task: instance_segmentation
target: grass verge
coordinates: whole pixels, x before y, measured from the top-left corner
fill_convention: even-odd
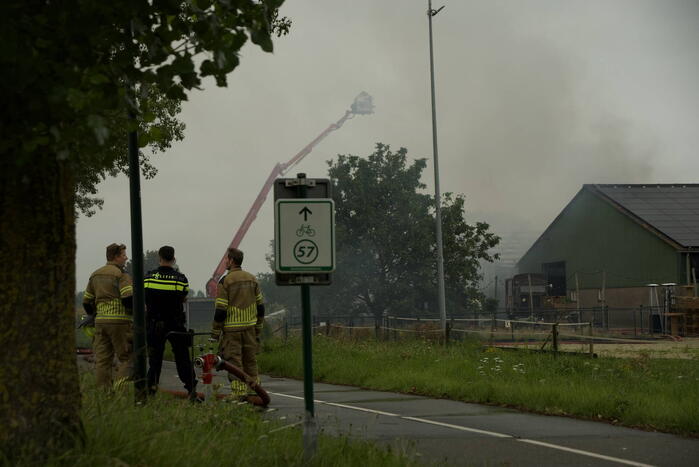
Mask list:
[[[145,406],[135,406],[132,391],[128,390],[110,395],[95,389],[93,376],[85,373],[82,377],[83,406],[82,417],[86,433],[86,443],[60,456],[41,461],[41,466],[73,466],[80,467],[109,466],[217,466],[225,465],[248,466],[304,466],[301,432],[297,427],[285,428],[287,421],[271,421],[251,406],[224,402],[209,404],[194,404],[163,395],[150,400]],[[370,465],[393,466],[416,465],[404,454],[381,448],[369,442],[327,436],[320,434],[318,441],[318,452],[310,466],[359,466]],[[30,457],[26,457],[12,464],[20,466],[38,464]]]
[[[590,359],[576,355],[531,353],[483,348],[478,341],[455,342],[446,348],[424,340],[378,342],[371,340],[356,341],[337,339],[318,335],[314,337],[313,368],[315,380],[376,389],[512,407],[541,413],[602,420],[629,426],[699,437],[699,360],[664,359],[654,360],[645,355],[630,359],[606,358]],[[301,342],[298,338],[285,343],[281,340],[268,341],[258,359],[263,372],[286,377],[303,378]]]

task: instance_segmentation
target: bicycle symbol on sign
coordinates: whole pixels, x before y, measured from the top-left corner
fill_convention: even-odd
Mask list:
[[[302,224],[296,231],[296,236],[301,237],[305,235],[311,237],[315,236],[316,232],[310,225]]]

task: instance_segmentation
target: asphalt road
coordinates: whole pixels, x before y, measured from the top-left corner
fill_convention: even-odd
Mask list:
[[[612,465],[699,466],[699,440],[660,433],[650,432],[564,417],[536,415],[503,408],[394,393],[364,390],[355,387],[315,383],[314,388],[316,419],[321,430],[328,434],[342,434],[398,447],[426,461],[458,466],[601,466]],[[302,420],[304,408],[302,381],[264,376],[261,381],[273,400],[265,416],[288,425]],[[181,389],[172,363],[166,362],[160,384],[169,389]],[[213,382],[225,383],[224,375],[218,374]]]

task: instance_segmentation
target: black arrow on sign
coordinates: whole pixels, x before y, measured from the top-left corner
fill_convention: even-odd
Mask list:
[[[300,212],[299,210],[299,214],[303,214],[304,216],[304,221],[307,221],[307,218],[309,214],[312,214],[312,212],[308,207],[304,207]]]

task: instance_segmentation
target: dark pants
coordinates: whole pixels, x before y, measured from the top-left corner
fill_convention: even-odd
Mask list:
[[[170,342],[175,359],[178,376],[183,383],[186,390],[191,393],[195,390],[197,382],[188,350],[190,345],[189,336],[178,334],[167,334],[172,331],[181,332],[186,332],[185,327],[180,323],[164,321],[147,321],[147,338],[149,362],[149,367],[147,375],[148,388],[152,392],[156,392],[159,382],[166,340]]]

